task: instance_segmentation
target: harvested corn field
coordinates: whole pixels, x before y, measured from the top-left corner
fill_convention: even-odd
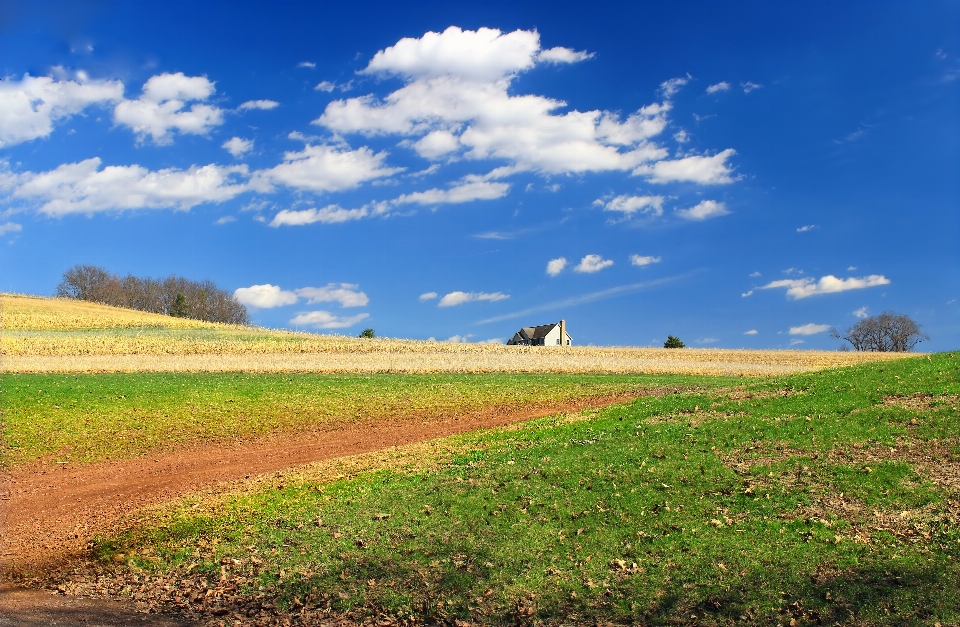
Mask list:
[[[368,339],[206,323],[69,300],[3,295],[0,299],[4,326],[0,338],[3,372],[316,372],[320,373],[369,372],[428,373],[440,372],[677,373],[741,376],[764,376],[901,358],[903,354],[814,351],[777,351],[611,347],[534,347],[387,339]]]

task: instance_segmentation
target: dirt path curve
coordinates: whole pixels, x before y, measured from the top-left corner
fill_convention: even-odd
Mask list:
[[[253,442],[210,445],[146,457],[87,465],[43,465],[16,469],[0,479],[0,568],[5,576],[15,580],[43,574],[83,554],[84,546],[97,531],[109,529],[110,524],[145,506],[169,500],[181,494],[223,482],[341,456],[373,451],[564,412],[573,412],[630,401],[639,396],[662,394],[667,390],[648,390],[519,408],[495,407],[464,415],[414,420],[379,419],[374,422],[353,422],[323,431],[270,436]]]
[[[29,590],[0,584],[0,627],[190,627],[187,623],[175,618],[137,612],[126,603],[99,599],[85,599],[59,595],[43,590]]]

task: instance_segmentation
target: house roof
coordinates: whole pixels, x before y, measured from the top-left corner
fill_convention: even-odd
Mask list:
[[[525,339],[536,340],[544,338],[547,335],[555,328],[560,325],[557,323],[550,323],[552,324],[541,325],[534,327],[522,327],[519,333],[527,338]],[[569,333],[566,334],[569,338]]]

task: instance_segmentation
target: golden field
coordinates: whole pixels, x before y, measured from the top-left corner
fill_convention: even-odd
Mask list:
[[[673,373],[761,376],[903,358],[904,354],[819,351],[766,351],[718,349],[676,349],[617,347],[526,347],[388,339],[362,339],[339,335],[326,335],[201,322],[72,300],[1,294],[0,303],[0,370],[7,372],[220,372],[237,371],[260,372],[524,372]]]

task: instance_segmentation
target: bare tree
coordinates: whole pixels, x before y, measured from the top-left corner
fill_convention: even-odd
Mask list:
[[[847,331],[846,335],[842,335],[835,329],[831,329],[831,335],[836,338],[844,340],[850,343],[856,351],[885,352],[908,352],[918,343],[931,338],[920,331],[920,326],[907,315],[884,312],[879,315],[866,318],[857,323]]]
[[[208,280],[199,282],[172,275],[164,279],[141,278],[130,275],[122,279],[100,267],[87,265],[77,265],[64,273],[63,279],[57,289],[57,296],[89,301],[155,313],[210,321],[244,325],[249,324],[247,308],[229,293]]]

